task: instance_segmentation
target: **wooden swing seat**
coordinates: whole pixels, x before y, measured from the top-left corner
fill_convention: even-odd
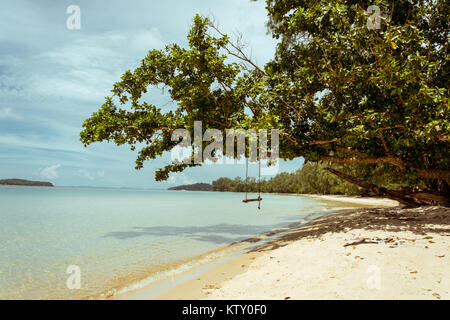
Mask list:
[[[247,200],[248,192],[247,184],[248,180],[248,158],[246,158],[246,180],[245,178],[246,199],[242,200],[243,203],[256,202],[258,202],[258,208],[260,211],[261,207],[261,200],[263,200],[260,195],[261,195],[261,160],[259,160],[259,171],[258,190],[258,198],[248,199]]]
[[[246,203],[251,202],[259,201],[263,200],[262,198],[258,197],[259,198],[249,199],[242,200],[242,202]]]

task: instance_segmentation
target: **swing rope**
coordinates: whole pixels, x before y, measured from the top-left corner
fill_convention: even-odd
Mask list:
[[[262,201],[261,194],[261,160],[259,159],[258,178],[258,198],[254,199],[248,199],[248,158],[246,158],[246,169],[245,188],[245,194],[246,192],[245,200],[242,201],[245,203],[256,201],[258,201],[258,209],[261,209],[261,199]]]
[[[246,158],[246,176],[245,183],[246,195],[245,200],[248,200],[248,158]]]
[[[259,162],[258,177],[259,175],[258,180],[258,197],[259,201],[258,202],[258,208],[260,211],[261,207],[260,208],[261,200],[261,159],[259,159]]]

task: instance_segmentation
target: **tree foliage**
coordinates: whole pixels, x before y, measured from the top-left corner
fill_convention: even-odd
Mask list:
[[[260,191],[266,193],[286,193],[309,194],[334,194],[357,195],[367,195],[367,192],[362,188],[342,180],[335,175],[323,169],[330,166],[338,170],[343,170],[354,176],[358,176],[368,182],[388,188],[396,189],[409,184],[405,181],[403,176],[398,174],[394,171],[390,170],[381,164],[369,165],[351,164],[353,165],[341,164],[335,164],[315,162],[310,162],[305,164],[302,168],[292,173],[282,172],[267,180],[264,179],[259,182],[256,178],[250,177],[246,180],[240,177],[232,179],[222,177],[212,182],[215,191],[240,192],[247,192],[256,193]]]
[[[214,128],[224,131],[228,128],[281,129],[280,158],[291,159],[302,156],[308,161],[324,161],[341,164],[354,164],[377,165],[394,170],[416,185],[426,184],[430,191],[443,193],[448,192],[450,150],[448,146],[450,133],[449,100],[449,41],[448,8],[446,1],[406,0],[383,1],[329,0],[267,0],[268,28],[278,42],[274,58],[261,69],[246,56],[239,42],[234,42],[206,19],[197,15],[188,36],[189,48],[185,49],[173,44],[162,50],[151,50],[134,71],[126,71],[100,109],[84,122],[80,140],[86,145],[99,141],[114,141],[117,145],[130,144],[133,150],[138,143],[144,143],[136,161],[136,169],[142,168],[144,161],[155,158],[172,149],[179,142],[170,140],[172,131],[181,127],[193,133],[193,121],[203,121],[203,130]],[[177,107],[173,110],[163,109],[141,100],[150,87],[164,87]],[[166,180],[170,172],[177,172],[195,164],[172,163],[156,172],[156,180]],[[369,5],[377,5],[381,12],[380,29],[367,28]]]
[[[81,133],[81,140],[85,145],[102,141],[114,141],[117,145],[130,144],[133,151],[138,143],[146,144],[139,152],[136,162],[136,169],[142,168],[144,161],[158,157],[171,150],[178,142],[171,139],[173,130],[182,128],[188,130],[194,136],[194,121],[203,121],[203,129],[216,128],[224,131],[228,128],[245,128],[258,126],[253,119],[244,113],[244,109],[254,107],[251,97],[255,71],[246,71],[247,67],[236,62],[227,61],[226,51],[230,53],[228,36],[219,34],[215,37],[208,34],[209,20],[196,15],[194,23],[188,35],[189,48],[185,49],[175,44],[166,47],[162,50],[153,50],[141,61],[141,65],[133,71],[127,70],[123,75],[120,81],[114,84],[112,97],[107,97],[102,107],[83,123],[84,129]],[[142,96],[148,92],[149,88],[165,88],[176,106],[174,110],[163,109],[143,100]],[[170,172],[178,172],[196,164],[180,164],[174,163],[156,171],[156,180],[166,180]]]
[[[448,146],[450,126],[449,117],[449,47],[448,8],[444,1],[347,1],[294,1],[268,0],[267,5],[270,19],[269,26],[274,36],[279,39],[276,56],[265,68],[267,83],[265,90],[266,103],[270,105],[271,112],[283,115],[280,121],[293,145],[287,152],[292,158],[301,153],[307,160],[317,161],[321,160],[339,163],[391,164],[412,177],[449,180],[449,168],[450,150]],[[367,7],[371,4],[378,5],[382,13],[380,29],[371,30],[367,26]]]

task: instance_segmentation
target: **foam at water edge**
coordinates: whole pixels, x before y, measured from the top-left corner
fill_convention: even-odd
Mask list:
[[[187,262],[182,262],[177,266],[168,270],[158,272],[142,279],[125,286],[108,290],[106,293],[89,297],[90,300],[95,299],[108,299],[115,296],[128,293],[140,289],[144,288],[152,284],[162,280],[166,280],[182,274],[189,271],[217,260],[239,249],[236,245],[240,244],[242,245],[248,240],[244,240],[237,243],[233,243],[229,245],[193,258]],[[303,219],[298,221],[303,224],[313,219],[334,211],[335,210],[324,207],[321,212],[318,210],[311,213]],[[284,230],[280,230],[280,232],[276,232],[274,236],[270,236],[264,239],[260,237],[266,234],[271,234],[274,230],[266,232],[256,236],[254,238],[260,238],[259,244],[267,242],[276,237],[289,230],[289,226]]]
[[[120,288],[109,289],[106,293],[103,293],[89,297],[90,300],[97,299],[107,299],[117,295],[123,294],[146,287],[153,283],[164,280],[174,277],[191,270],[195,268],[212,262],[227,255],[229,253],[227,249],[231,249],[228,245],[227,247],[219,249],[216,251],[210,252],[192,259],[190,261],[182,263],[175,267],[166,271],[158,272],[150,276],[138,281]]]

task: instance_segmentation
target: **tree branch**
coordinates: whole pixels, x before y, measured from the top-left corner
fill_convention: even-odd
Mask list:
[[[416,207],[420,205],[412,199],[406,199],[402,193],[393,190],[389,190],[383,187],[381,187],[371,184],[367,184],[356,178],[348,175],[344,173],[329,167],[324,170],[326,170],[351,183],[359,186],[362,188],[372,192],[378,195],[384,196],[397,201],[409,207]]]
[[[129,128],[138,130],[142,130],[146,129],[149,130],[153,130],[158,131],[156,130],[167,131],[173,131],[175,130],[167,127],[148,128],[142,128],[135,126],[127,126],[124,128]]]
[[[342,147],[338,147],[340,146],[336,147],[336,150],[344,153],[356,155],[364,157],[368,157],[368,155],[366,153],[356,150],[350,148],[349,146],[348,148]]]
[[[388,148],[385,140],[381,131],[378,132],[378,133],[383,145],[383,147],[387,156],[391,156],[391,154],[389,148]]]
[[[238,52],[236,53],[231,51],[228,47],[224,46],[224,49],[231,55],[237,58],[246,62],[252,66],[262,74],[266,73],[261,69],[249,58],[246,55],[243,51],[241,46],[238,44],[236,44],[231,41],[227,42]],[[221,32],[218,28],[217,26],[212,23],[209,23],[210,27],[212,28],[223,37],[227,36]]]
[[[349,158],[344,158],[329,156],[322,155],[321,158],[322,161],[327,161],[337,163],[350,163],[371,164],[386,163],[394,165],[402,170],[406,170],[406,165],[402,159],[393,157],[391,156],[375,158],[374,157],[362,158],[355,158],[357,157]],[[418,176],[425,178],[434,179],[442,179],[450,181],[450,171],[433,169],[426,169],[412,168],[417,171]]]
[[[335,139],[320,141],[315,141],[308,143],[311,145],[319,145],[326,144],[330,143],[337,142],[341,141],[341,138],[333,138]]]

